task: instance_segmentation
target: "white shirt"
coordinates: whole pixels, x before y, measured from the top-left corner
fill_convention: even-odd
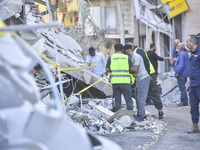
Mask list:
[[[95,62],[88,65],[90,66],[93,65],[97,65],[94,67],[90,69],[96,74],[101,76],[101,74],[102,76],[104,72],[103,67],[106,68],[106,62],[104,57],[101,53],[97,52],[96,51],[94,56],[88,55],[87,55],[86,59],[86,63]]]

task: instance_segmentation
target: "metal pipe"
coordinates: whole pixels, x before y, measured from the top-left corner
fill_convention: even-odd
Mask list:
[[[59,64],[58,56],[57,52],[58,54],[56,44],[56,39],[55,30],[52,28],[51,28],[53,36],[54,49],[56,54],[56,63]],[[63,86],[62,85],[61,78],[61,74],[62,73],[58,72],[59,84],[61,95],[61,101],[64,100]],[[50,22],[53,23],[53,19],[52,14],[50,8],[50,6],[48,0],[46,0],[46,3],[49,13]],[[65,106],[64,102],[62,106],[63,110],[62,110],[65,114]],[[60,66],[58,66],[58,69],[60,69]],[[56,86],[55,82],[53,86]]]

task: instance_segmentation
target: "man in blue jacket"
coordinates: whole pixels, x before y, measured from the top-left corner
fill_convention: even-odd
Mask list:
[[[191,50],[190,67],[190,90],[189,94],[190,98],[190,107],[191,107],[190,111],[192,119],[193,125],[191,129],[191,130],[188,131],[188,133],[196,133],[200,132],[199,129],[198,125],[199,121],[199,111],[200,93],[200,76],[199,78],[200,72],[200,46],[198,46],[198,40],[196,36],[194,35],[190,35],[187,39],[187,47]]]
[[[177,79],[178,86],[181,94],[181,102],[177,105],[180,106],[187,106],[188,104],[188,99],[185,85],[187,81],[187,77],[189,77],[189,69],[190,67],[189,56],[185,50],[185,47],[183,43],[179,43],[177,47],[179,51],[178,54],[177,61],[175,63],[174,68],[175,72],[175,76]]]

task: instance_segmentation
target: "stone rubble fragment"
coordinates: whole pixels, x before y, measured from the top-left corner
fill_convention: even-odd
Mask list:
[[[98,118],[103,118],[107,120],[109,118],[113,115],[115,114],[111,111],[107,109],[102,106],[99,105],[94,108],[92,114],[93,112],[93,116],[94,115]]]

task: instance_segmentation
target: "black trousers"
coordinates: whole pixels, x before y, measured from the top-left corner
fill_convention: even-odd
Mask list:
[[[148,95],[148,99],[152,100],[154,103],[156,109],[162,109],[163,106],[162,103],[160,95],[160,89],[156,82],[157,77],[156,73],[154,73],[150,75],[152,79],[151,78],[149,88]]]

